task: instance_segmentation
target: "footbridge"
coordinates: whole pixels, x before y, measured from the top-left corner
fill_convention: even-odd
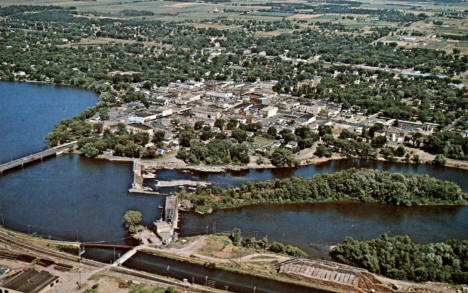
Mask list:
[[[44,158],[54,155],[59,155],[65,151],[70,150],[77,147],[77,141],[72,141],[74,142],[67,143],[51,148],[47,149],[43,151],[26,156],[0,165],[0,174],[3,174],[4,172],[14,168],[20,167],[24,167],[24,165],[31,163],[38,160],[42,160]]]

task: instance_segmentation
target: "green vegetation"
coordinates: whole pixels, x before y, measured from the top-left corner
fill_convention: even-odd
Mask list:
[[[125,226],[129,231],[130,233],[134,233],[136,232],[143,227],[141,224],[143,217],[142,219],[142,214],[140,211],[132,210],[128,210],[123,217],[123,222]]]
[[[412,242],[409,236],[400,236],[390,237],[385,234],[378,238],[367,241],[359,241],[349,237],[334,250],[330,253],[334,259],[340,262],[357,266],[367,269],[372,272],[396,279],[410,280],[419,282],[432,281],[437,281],[462,284],[468,283],[468,240],[448,240],[444,242],[425,244],[419,244]]]
[[[197,187],[196,193],[181,192],[180,196],[191,201],[197,211],[208,211],[212,208],[220,208],[237,207],[256,204],[277,204],[332,201],[343,200],[357,200],[363,202],[410,206],[417,205],[458,204],[466,204],[468,197],[466,193],[462,192],[459,186],[451,182],[432,178],[426,175],[394,173],[384,171],[365,169],[356,169],[352,168],[332,174],[316,175],[312,178],[295,177],[242,184],[235,188],[231,187],[224,189],[217,187]]]
[[[229,236],[234,245],[239,246],[252,248],[257,249],[262,249],[277,253],[285,254],[296,257],[307,257],[307,254],[299,248],[291,245],[284,245],[283,243],[277,242],[270,243],[267,237],[258,240],[253,237],[243,238],[241,230],[238,228],[234,228]]]
[[[458,133],[452,132],[444,132],[440,131],[426,137],[421,148],[426,151],[433,154],[438,154],[446,156],[446,157],[461,160],[468,160],[468,137],[464,137]]]

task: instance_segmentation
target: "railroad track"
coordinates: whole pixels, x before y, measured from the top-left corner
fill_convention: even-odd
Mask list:
[[[46,256],[79,264],[98,269],[102,269],[109,265],[107,264],[83,258],[82,258],[80,262],[79,258],[68,254],[37,246],[12,236],[5,232],[0,231],[0,242],[15,246],[26,250],[27,251],[32,252],[42,258]],[[208,288],[197,285],[188,285],[178,281],[167,279],[163,277],[140,271],[137,271],[123,267],[114,266],[107,268],[113,272],[130,276],[136,277],[150,281],[154,281],[168,285],[173,286],[183,287],[190,292],[200,292],[207,293],[220,292],[219,290],[212,288]]]

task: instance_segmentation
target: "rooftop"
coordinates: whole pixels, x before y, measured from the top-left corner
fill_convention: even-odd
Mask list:
[[[5,288],[22,292],[27,293],[34,293],[39,292],[47,286],[54,282],[59,277],[53,275],[48,272],[44,271],[39,272],[35,270],[28,270],[20,273],[9,279],[1,285]]]
[[[135,123],[131,123],[130,125],[129,123],[129,126],[135,128],[143,130],[148,130],[152,129],[152,128],[142,124]]]

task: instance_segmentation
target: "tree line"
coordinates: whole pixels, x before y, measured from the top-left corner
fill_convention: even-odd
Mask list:
[[[338,245],[330,254],[334,260],[344,263],[364,268],[374,273],[397,279],[408,280],[420,282],[435,281],[463,284],[468,284],[468,240],[448,240],[444,242],[424,244],[418,244],[413,242],[409,236],[397,236],[391,237],[383,233],[379,238],[367,241],[359,241],[347,236],[344,242]]]
[[[272,204],[305,203],[345,200],[355,200],[367,203],[377,203],[406,206],[448,204],[466,204],[468,197],[457,184],[451,182],[433,178],[427,175],[396,173],[377,170],[352,168],[332,174],[318,174],[311,178],[294,177],[262,181],[249,182],[235,187],[221,188],[217,186],[208,187],[198,186],[194,193],[181,192],[180,197],[192,201],[195,211],[208,212],[215,208],[224,208],[237,207],[258,204]]]

